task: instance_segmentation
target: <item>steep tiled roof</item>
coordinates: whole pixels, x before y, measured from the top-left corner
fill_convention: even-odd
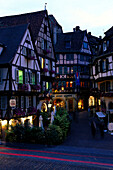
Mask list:
[[[14,15],[10,16],[0,17],[0,27],[5,27],[13,25],[18,25],[23,24],[30,23],[30,25],[32,33],[33,39],[36,40],[37,36],[38,33],[43,19],[46,16],[44,15],[48,13],[47,12],[46,10],[42,10],[44,11],[40,11],[31,13],[22,14],[18,15]]]
[[[86,33],[86,31],[75,31],[77,32],[64,33],[58,34],[58,40],[56,45],[55,46],[55,52],[80,52],[80,48],[81,49],[84,36]],[[66,41],[71,41],[71,48],[66,48],[65,45]]]
[[[113,25],[112,27],[105,32],[104,31],[105,37],[109,37],[109,36],[113,35]]]
[[[97,55],[98,46],[101,40],[102,39],[95,36],[88,34],[87,37],[88,35],[88,39],[92,52],[93,55]]]
[[[28,28],[28,24],[24,24],[26,25],[21,25],[8,27],[4,28],[0,28],[0,44],[2,44],[4,48],[2,54],[0,56],[0,64],[6,64],[10,62],[15,55],[19,46],[24,35],[27,28]]]
[[[57,21],[53,15],[49,15],[49,19],[51,23],[52,28],[54,24],[55,27],[56,25],[62,29],[62,27]]]

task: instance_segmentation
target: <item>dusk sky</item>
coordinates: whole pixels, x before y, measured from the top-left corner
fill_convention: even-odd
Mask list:
[[[54,16],[62,27],[64,32],[69,32],[73,31],[73,27],[80,26],[81,30],[86,30],[87,28],[87,31],[92,33],[92,35],[99,36],[104,36],[104,32],[108,30],[112,25],[113,27],[113,0],[68,0],[70,1],[62,0],[45,0],[47,1],[41,0],[0,0],[0,16],[4,16],[13,15],[24,13],[33,12],[39,11],[44,9],[45,2],[47,5],[48,14],[53,14]]]

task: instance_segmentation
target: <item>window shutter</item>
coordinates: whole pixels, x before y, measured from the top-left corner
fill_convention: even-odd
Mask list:
[[[28,73],[29,72],[25,71],[25,84],[28,84]]]
[[[32,72],[30,72],[30,84],[32,84]]]
[[[17,84],[19,81],[19,70],[17,69],[15,69],[15,78]]]
[[[39,73],[37,73],[37,83],[38,85],[40,81],[39,80]]]
[[[67,74],[67,66],[64,66],[64,74]]]
[[[102,72],[102,59],[100,62],[100,72]]]
[[[73,80],[72,87],[75,88],[75,82]]]
[[[58,84],[58,88],[61,89],[61,81],[59,81]]]
[[[59,74],[62,74],[62,66],[60,66],[59,69]]]
[[[1,109],[7,109],[7,96],[1,96]]]
[[[66,88],[66,82],[64,80],[63,83],[64,88]]]
[[[106,71],[108,71],[109,67],[109,62],[107,57],[106,62]]]
[[[26,108],[29,108],[29,103],[28,96],[26,96]]]
[[[73,73],[76,73],[77,69],[77,66],[73,66]]]
[[[24,96],[21,96],[21,108],[24,108]]]

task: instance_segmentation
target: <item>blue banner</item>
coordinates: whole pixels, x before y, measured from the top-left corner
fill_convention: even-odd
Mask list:
[[[75,81],[76,85],[80,86],[80,76],[79,72],[76,72],[75,75]]]

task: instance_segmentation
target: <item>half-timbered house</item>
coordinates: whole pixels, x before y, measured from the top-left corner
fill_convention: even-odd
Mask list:
[[[26,25],[21,25],[8,27],[4,28],[0,28],[0,112],[1,120],[3,120],[2,123],[4,126],[4,121],[11,123],[9,120],[15,118],[15,119],[20,118],[20,121],[24,121],[20,117],[24,117],[24,120],[27,119],[27,118],[31,121],[32,121],[33,115],[37,113],[37,105],[39,101],[39,95],[41,90],[40,81],[40,65],[34,43],[32,39],[31,32],[29,24],[24,24]]]
[[[31,31],[33,39],[34,40],[38,56],[39,59],[41,64],[41,90],[42,92],[40,96],[40,102],[38,108],[43,110],[43,106],[47,111],[48,105],[48,101],[50,100],[50,96],[52,87],[52,84],[55,78],[55,58],[54,51],[51,34],[50,29],[49,21],[48,18],[48,14],[46,10],[42,10],[44,11],[41,11],[29,13],[17,15],[2,17],[0,17],[0,27],[6,27],[11,25],[15,25],[22,24],[30,23]]]
[[[113,108],[113,27],[112,27],[107,31],[105,32],[105,36],[101,41],[99,45],[98,57],[95,58],[93,64],[91,68],[91,74],[90,78],[96,83],[94,84],[93,85],[93,89],[94,93],[92,95],[95,99],[95,96],[97,96],[99,100],[100,101],[98,101],[101,105],[100,110],[106,113],[107,110],[112,110]],[[99,95],[96,95],[97,93]],[[95,85],[96,84],[96,87]],[[94,101],[95,103],[95,100]],[[101,100],[101,103],[100,102]]]
[[[89,87],[90,86],[89,79],[89,67],[88,65],[90,61],[91,55],[91,51],[88,40],[86,31],[81,31],[79,27],[77,25],[76,30],[75,28],[73,32],[68,33],[64,33],[58,34],[58,40],[55,46],[55,50],[57,59],[56,68],[56,80],[53,85],[54,99],[54,104],[64,107],[66,107],[68,111],[75,111],[75,109],[86,109],[88,105]]]

